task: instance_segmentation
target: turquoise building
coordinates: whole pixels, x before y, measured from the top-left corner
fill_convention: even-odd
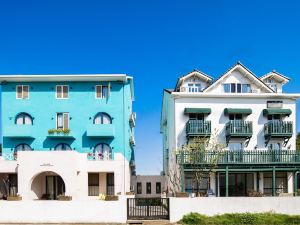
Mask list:
[[[128,162],[130,173],[134,173],[134,148],[135,142],[134,138],[135,114],[132,110],[132,103],[134,99],[133,78],[123,74],[109,75],[22,75],[0,76],[2,91],[1,111],[2,143],[2,157],[8,161],[17,161],[21,152],[50,152],[73,151],[86,155],[87,161],[114,161],[117,154],[124,157],[124,161]],[[128,184],[122,184],[122,192],[128,191],[130,182],[127,174]],[[106,179],[117,179],[114,177]]]

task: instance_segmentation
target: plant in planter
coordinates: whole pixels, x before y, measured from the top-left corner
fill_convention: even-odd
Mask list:
[[[59,195],[57,198],[57,200],[62,201],[71,201],[72,200],[72,196]]]
[[[22,197],[18,194],[14,195],[10,195],[7,197],[7,201],[21,201],[22,199]]]
[[[64,128],[62,131],[62,132],[64,135],[68,135],[70,133],[70,129],[68,128]]]
[[[63,133],[63,129],[61,128],[57,129],[56,128],[56,133],[59,134]]]
[[[48,132],[49,135],[53,135],[56,131],[56,129],[49,129]]]
[[[105,197],[105,201],[118,201],[119,200],[119,196],[115,195],[106,195]]]

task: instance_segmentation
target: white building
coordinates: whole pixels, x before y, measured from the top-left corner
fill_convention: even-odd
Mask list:
[[[132,188],[134,191],[136,197],[139,198],[139,197],[144,198],[150,198],[161,197],[163,192],[165,191],[164,188],[165,180],[165,176],[157,175],[135,175],[137,176],[132,176]]]
[[[196,70],[178,79],[175,88],[164,90],[161,120],[161,132],[163,136],[163,147],[164,171],[167,176],[174,170],[174,164],[180,165],[184,172],[182,179],[182,190],[188,192],[210,192],[217,196],[246,196],[251,191],[258,191],[266,195],[275,195],[283,192],[293,193],[297,174],[299,170],[300,159],[295,150],[296,130],[296,101],[300,96],[299,94],[283,93],[283,86],[289,82],[289,78],[275,71],[269,73],[259,78],[239,62],[214,81],[212,77]],[[214,141],[224,145],[223,155],[218,162],[218,166],[206,181],[196,184],[193,178],[193,170],[189,165],[188,157],[182,158],[179,154],[175,163],[175,152],[195,137],[209,138],[210,142]],[[199,160],[199,164],[207,164],[212,153],[207,152],[206,159]],[[171,182],[167,178],[167,187],[172,186]]]

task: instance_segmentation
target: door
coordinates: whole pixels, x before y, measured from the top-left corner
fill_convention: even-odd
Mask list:
[[[59,176],[46,176],[46,194],[48,195],[48,199],[52,200],[56,200],[59,195],[63,195],[65,192],[65,185],[61,177]]]
[[[114,195],[114,173],[107,173],[106,179],[107,177],[107,195]]]

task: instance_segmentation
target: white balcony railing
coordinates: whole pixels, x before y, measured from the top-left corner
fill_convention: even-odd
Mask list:
[[[94,153],[88,153],[87,155],[87,159],[91,161],[108,161],[112,160],[112,154],[108,152],[102,152],[104,153],[98,152]]]

